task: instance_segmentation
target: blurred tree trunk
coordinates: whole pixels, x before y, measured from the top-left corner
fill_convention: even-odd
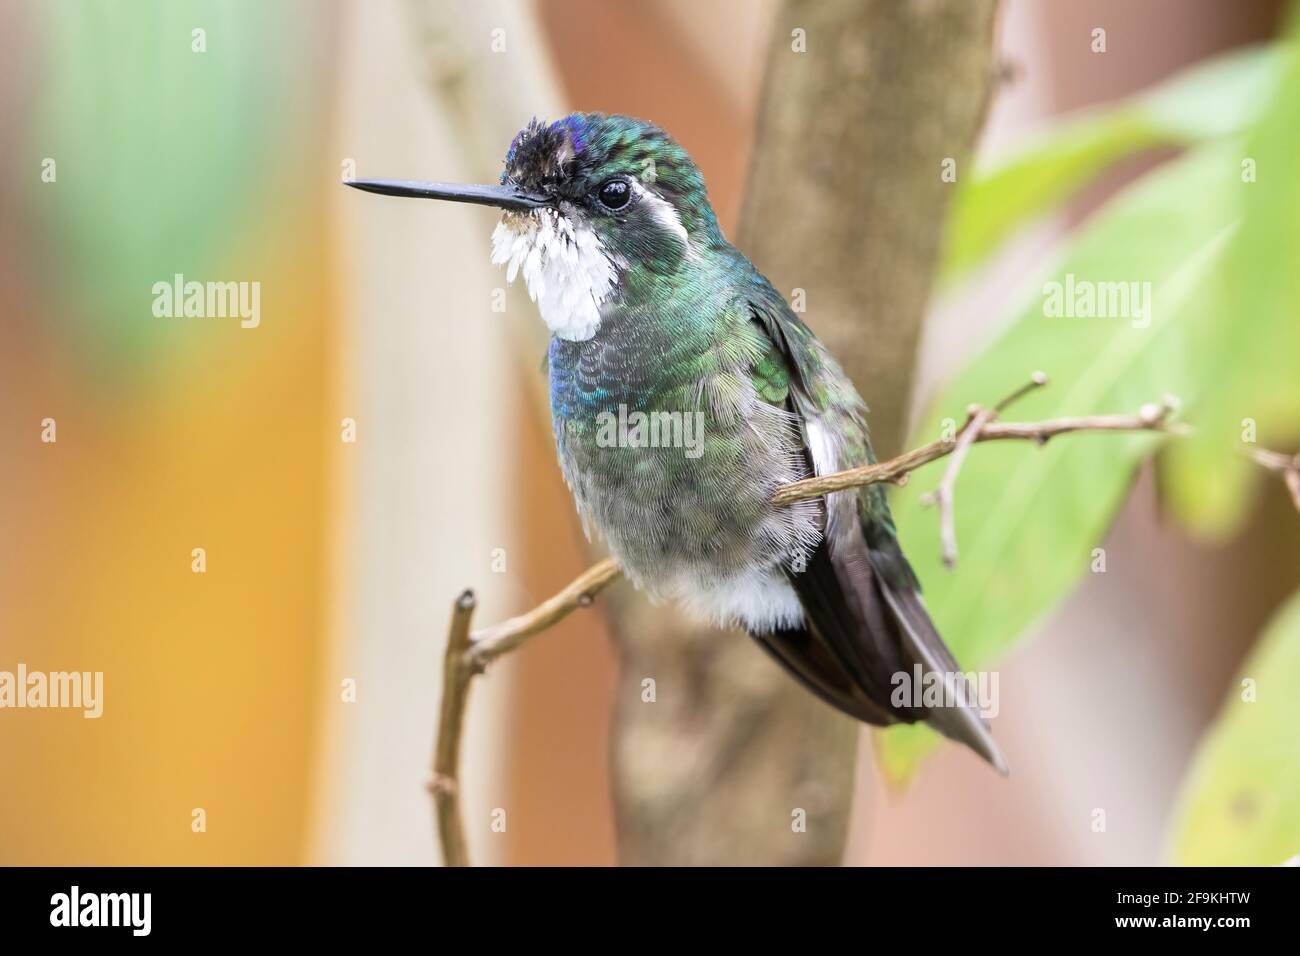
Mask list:
[[[994,0],[788,0],[776,11],[740,245],[783,293],[804,289],[809,323],[842,362],[869,403],[876,450],[884,457],[901,449],[920,329],[927,303],[951,184],[941,179],[941,163],[951,158],[962,177],[995,81]],[[858,728],[794,683],[743,634],[695,627],[669,608],[652,606],[628,588],[611,597],[622,662],[612,743],[618,840],[624,864],[836,864],[847,835]],[[646,679],[654,680],[654,703],[646,702]]]
[[[850,0],[832,3],[790,0],[778,14],[740,239],[745,251],[787,297],[795,287],[806,289],[808,321],[840,360],[870,406],[873,443],[881,458],[901,452],[919,335],[929,297],[948,199],[954,184],[941,179],[942,163],[952,158],[958,179],[964,176],[995,83],[994,0]],[[796,28],[806,31],[807,53],[794,55],[790,49]]]

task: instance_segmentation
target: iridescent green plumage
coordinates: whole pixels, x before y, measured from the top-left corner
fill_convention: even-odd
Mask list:
[[[897,675],[921,668],[956,675],[958,669],[921,605],[917,580],[899,548],[884,492],[878,485],[835,495],[811,508],[774,509],[769,500],[778,485],[820,472],[846,469],[874,461],[865,423],[865,406],[851,383],[804,323],[749,261],[725,240],[711,211],[698,170],[661,131],[625,117],[572,116],[516,144],[515,154],[565,155],[549,175],[529,179],[529,160],[508,165],[505,180],[530,190],[556,183],[560,195],[580,203],[611,176],[641,176],[646,195],[663,201],[648,215],[590,215],[584,220],[619,267],[619,279],[593,335],[576,341],[553,338],[549,363],[554,420],[561,463],[585,520],[599,529],[634,581],[653,593],[675,597],[725,623],[740,623],[800,680],[833,705],[873,724],[924,719],[1002,765],[985,727],[971,709],[898,706],[891,698]],[[597,423],[621,408],[703,415],[705,439],[698,458],[687,458],[670,449],[602,447]]]
[[[973,703],[940,704],[896,697],[897,680],[918,670],[964,688],[966,682],[926,614],[914,575],[899,547],[884,491],[878,484],[776,509],[771,496],[781,484],[872,462],[863,401],[838,365],[770,283],[722,235],[695,163],[665,132],[639,119],[577,113],[545,126],[535,122],[515,137],[497,188],[374,182],[359,185],[372,191],[474,202],[495,201],[508,211],[493,236],[493,259],[523,277],[553,335],[547,363],[559,461],[587,527],[599,531],[631,580],[654,595],[675,599],[721,623],[741,625],[800,681],[833,706],[871,724],[926,721],[1002,768],[1004,764]]]

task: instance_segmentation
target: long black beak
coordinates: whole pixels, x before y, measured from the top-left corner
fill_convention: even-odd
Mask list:
[[[393,196],[446,200],[458,202],[491,206],[514,211],[525,211],[550,204],[550,198],[545,195],[526,192],[512,185],[465,185],[386,180],[348,180],[345,184],[364,191]]]

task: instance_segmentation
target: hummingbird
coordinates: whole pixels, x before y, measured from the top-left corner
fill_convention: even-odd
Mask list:
[[[347,185],[373,193],[495,206],[504,212],[491,237],[491,260],[522,279],[551,335],[546,363],[558,460],[589,536],[594,527],[631,581],[653,598],[673,600],[718,625],[741,627],[795,678],[829,705],[858,720],[877,726],[924,721],[949,738],[967,745],[1005,775],[1007,769],[969,684],[927,613],[916,576],[900,546],[884,489],[877,483],[778,508],[771,502],[778,485],[875,462],[866,422],[867,407],[840,365],[769,281],[723,235],[699,170],[682,146],[652,123],[621,115],[575,112],[547,125],[535,119],[514,137],[498,184],[468,185],[386,180],[350,180]],[[917,678],[946,692],[922,695]]]

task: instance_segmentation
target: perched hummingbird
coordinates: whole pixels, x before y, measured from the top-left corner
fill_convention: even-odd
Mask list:
[[[719,624],[741,626],[788,671],[830,705],[873,726],[924,721],[951,738],[966,744],[1004,773],[1007,768],[956,663],[928,617],[915,575],[900,548],[884,490],[876,484],[777,509],[770,501],[778,485],[873,462],[864,402],[835,360],[763,275],[723,236],[696,165],[679,145],[655,125],[619,115],[577,112],[548,125],[534,121],[514,137],[499,185],[454,185],[374,180],[348,182],[372,193],[492,205],[506,211],[492,236],[492,261],[523,277],[551,334],[548,361],[553,424],[560,463],[588,531],[594,524],[630,580],[653,596],[673,598]],[[965,695],[956,702],[896,692],[918,674]],[[646,440],[646,421],[679,439],[691,430],[695,443]],[[641,431],[616,433],[611,424],[636,421]]]

